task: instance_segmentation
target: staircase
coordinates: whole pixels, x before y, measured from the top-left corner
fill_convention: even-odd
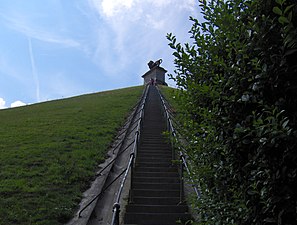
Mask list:
[[[133,201],[127,205],[124,220],[125,225],[166,225],[183,224],[191,218],[188,212],[188,208],[184,203],[180,203],[180,183],[178,171],[176,165],[172,165],[172,156],[171,145],[166,142],[166,138],[161,133],[166,130],[165,120],[162,116],[161,107],[161,102],[156,87],[151,86],[148,94],[147,103],[145,110],[145,117],[143,125],[143,131],[141,134],[141,141],[136,160],[136,164],[133,176],[133,182],[132,189]],[[181,224],[176,222],[181,220]]]

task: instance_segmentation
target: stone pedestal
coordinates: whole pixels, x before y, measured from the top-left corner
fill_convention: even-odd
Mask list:
[[[167,83],[165,81],[165,74],[167,71],[163,68],[159,66],[156,66],[152,68],[147,72],[143,75],[142,76],[144,80],[144,84],[147,84],[151,82],[151,79],[155,80],[157,84],[163,85],[167,85]]]

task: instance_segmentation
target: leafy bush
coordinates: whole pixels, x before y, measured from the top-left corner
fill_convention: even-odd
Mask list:
[[[192,161],[194,171],[201,186],[203,197],[193,203],[198,207],[201,218],[198,224],[296,224],[297,219],[296,215],[297,199],[295,188],[297,184],[297,150],[297,75],[297,3],[293,0],[231,0],[227,1],[217,0],[198,0],[205,20],[201,22],[194,18],[189,18],[193,23],[190,31],[192,44],[178,44],[174,35],[168,33],[169,45],[174,51],[176,69],[173,78],[181,90],[178,95],[179,104],[183,106],[186,112],[180,120],[183,126],[183,134],[190,140],[186,151]]]

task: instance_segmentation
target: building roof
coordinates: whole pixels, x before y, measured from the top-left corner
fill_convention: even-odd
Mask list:
[[[143,75],[142,76],[143,78],[149,74],[154,70],[159,69],[161,70],[165,73],[168,71],[163,68],[164,67],[157,66],[155,67],[154,67],[148,71]]]

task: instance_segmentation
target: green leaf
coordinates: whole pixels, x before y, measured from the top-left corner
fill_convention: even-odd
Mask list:
[[[264,222],[272,223],[276,223],[276,220],[273,218],[268,218],[268,217],[264,219]]]
[[[174,52],[173,55],[174,56],[179,59],[181,58],[178,52]]]
[[[283,3],[287,0],[276,0],[276,3],[280,4],[278,5],[283,5]]]
[[[273,7],[273,12],[276,14],[281,16],[282,14],[282,13],[281,9],[277,7]]]
[[[288,19],[286,17],[282,16],[281,15],[278,19],[278,20],[281,24],[290,23]]]
[[[292,10],[288,15],[288,19],[291,23],[292,19]]]
[[[297,51],[296,47],[295,49],[291,49],[286,51],[284,55],[287,56],[289,56],[297,52]]]
[[[287,120],[283,122],[282,127],[285,128],[289,122],[289,120]]]
[[[284,11],[284,15],[285,14],[296,5],[294,4],[291,5],[286,7]]]

